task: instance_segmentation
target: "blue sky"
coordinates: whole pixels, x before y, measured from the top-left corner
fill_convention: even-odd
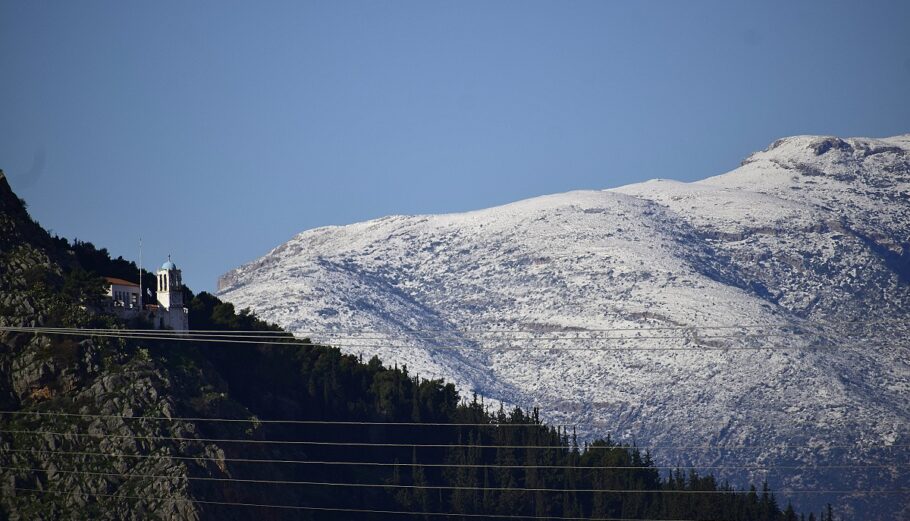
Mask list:
[[[384,215],[463,211],[566,190],[607,188],[655,177],[693,180],[731,170],[746,155],[783,136],[803,133],[876,136],[910,133],[910,1],[702,2],[607,1],[515,2],[0,2],[0,162],[15,190],[29,202],[32,215],[56,233],[105,245],[115,254],[135,258],[137,238],[142,235],[146,264],[161,263],[170,252],[194,290],[213,290],[218,274],[261,255],[306,228],[359,221]]]

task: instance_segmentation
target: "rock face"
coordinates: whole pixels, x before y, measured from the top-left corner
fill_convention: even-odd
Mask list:
[[[132,439],[132,435],[150,435],[156,426],[116,419],[82,420],[75,418],[7,414],[2,415],[0,438],[0,480],[4,489],[0,497],[0,514],[11,519],[53,519],[70,518],[143,519],[152,517],[198,519],[195,507],[186,502],[189,470],[181,462],[164,457],[141,460],[58,455],[54,451],[138,454],[141,447],[167,455],[168,443]],[[40,410],[45,404],[65,405],[68,413],[139,415],[155,411],[167,413],[173,402],[162,397],[158,390],[169,383],[167,373],[150,362],[116,353],[116,346],[84,340],[0,332],[0,410],[26,412]],[[85,327],[93,318],[60,296],[61,275],[68,260],[56,254],[47,233],[32,221],[0,171],[0,326],[41,326],[50,321]],[[104,496],[124,495],[128,489],[131,496],[170,498],[154,506],[145,501]],[[145,474],[172,476],[171,480],[133,478]],[[185,432],[188,426],[176,424],[170,426],[177,432]],[[33,433],[37,431],[62,433],[60,437]],[[89,494],[95,495],[92,504],[85,502]],[[88,477],[79,472],[98,473]]]
[[[231,467],[207,462],[224,456],[221,447],[198,438],[225,436],[223,431],[188,421],[160,421],[134,418],[145,416],[206,416],[212,407],[231,405],[234,414],[242,415],[245,409],[224,399],[205,399],[210,396],[223,396],[227,386],[216,375],[197,366],[171,367],[134,344],[120,340],[84,340],[80,338],[0,331],[0,450],[0,519],[27,520],[85,519],[193,519],[215,518],[211,508],[191,501],[200,496],[216,501],[232,495],[231,485],[209,486],[198,479],[230,477]],[[65,269],[75,262],[56,250],[48,233],[32,221],[0,170],[0,326],[121,327],[112,318],[90,314],[62,292]],[[40,415],[44,412],[64,412],[75,416]],[[208,456],[211,460],[196,460],[185,456]],[[77,415],[108,415],[112,417],[81,417]]]
[[[388,217],[363,223],[305,231],[256,261],[225,274],[219,281],[220,297],[298,333],[417,370],[422,376],[443,377],[495,400],[540,406],[550,421],[577,423],[582,433],[636,436],[637,444],[672,448],[654,449],[655,459],[670,464],[773,466],[754,470],[751,477],[784,489],[866,490],[907,488],[910,480],[902,469],[868,466],[907,462],[910,422],[910,349],[906,342],[910,301],[910,135],[882,139],[800,136],[779,140],[729,173],[694,183],[656,180],[605,191],[568,192],[462,214]],[[815,494],[782,493],[804,508],[831,502],[855,511],[858,519],[892,519],[910,515],[909,495]]]

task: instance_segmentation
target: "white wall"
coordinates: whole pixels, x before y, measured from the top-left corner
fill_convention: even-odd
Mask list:
[[[118,284],[111,284],[108,290],[108,296],[112,298],[115,302],[119,300],[123,302],[123,306],[127,308],[138,307],[140,293],[138,287]]]
[[[169,272],[165,271],[160,271],[156,274],[159,278],[166,274],[169,278],[168,283],[169,291],[161,291],[161,283],[158,284],[159,289],[157,293],[157,298],[159,305],[166,309],[170,309],[175,308],[180,309],[184,306],[182,284],[177,284],[180,279],[179,270],[174,270]]]

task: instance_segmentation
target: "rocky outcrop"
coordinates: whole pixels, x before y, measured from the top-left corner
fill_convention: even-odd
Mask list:
[[[213,402],[207,396],[221,397],[227,389],[214,372],[191,364],[176,366],[163,357],[153,355],[139,342],[0,331],[0,416],[0,516],[15,520],[97,519],[200,519],[206,517],[205,510],[191,500],[204,488],[207,498],[217,500],[229,493],[229,487],[205,487],[196,479],[229,476],[230,466],[185,458],[186,454],[223,455],[223,450],[213,443],[194,441],[205,433],[218,436],[218,430],[191,422],[144,420],[140,417],[204,416]],[[64,273],[72,260],[54,248],[52,239],[30,217],[0,171],[0,326],[123,327],[113,318],[93,314],[61,293]],[[244,410],[234,403],[233,412]],[[71,413],[67,416],[41,413]],[[78,415],[111,415],[106,417]]]

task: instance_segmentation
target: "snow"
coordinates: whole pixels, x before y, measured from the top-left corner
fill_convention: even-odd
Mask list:
[[[302,335],[409,368],[412,374],[454,381],[464,393],[475,391],[492,400],[525,406],[540,405],[549,421],[578,423],[582,435],[632,436],[645,445],[774,445],[816,442],[830,446],[908,443],[910,359],[904,321],[910,305],[910,134],[886,139],[798,136],[779,140],[732,172],[691,183],[657,180],[601,191],[577,191],[539,197],[489,209],[444,215],[392,216],[347,226],[320,228],[303,232],[256,261],[229,272],[220,280],[221,297]],[[784,462],[811,464],[878,462],[882,450],[869,448],[825,450],[768,448],[745,451],[656,451],[655,458],[666,463],[722,464]],[[907,485],[906,475],[864,470],[849,472],[755,473],[750,477],[780,486],[850,488],[874,474],[883,484]],[[611,328],[700,327],[719,325],[768,325],[765,329],[598,331]],[[899,322],[884,328],[848,323],[873,319]],[[792,347],[788,350],[736,350],[750,347]]]

